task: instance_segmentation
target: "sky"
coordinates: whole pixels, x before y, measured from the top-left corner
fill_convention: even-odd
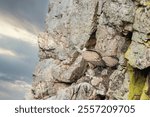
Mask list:
[[[3,100],[3,99],[8,100],[17,100],[24,99],[25,97],[26,92],[28,92],[31,87],[32,81],[32,74],[38,61],[38,50],[37,37],[40,32],[44,31],[44,24],[47,12],[48,6],[48,0],[0,0],[0,99]]]

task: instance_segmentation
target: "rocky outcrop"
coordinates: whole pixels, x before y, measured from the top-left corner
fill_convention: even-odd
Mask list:
[[[33,75],[32,95],[33,99],[101,99],[99,100],[108,99],[149,99],[150,85],[149,79],[150,79],[150,29],[150,1],[148,0],[50,0],[48,14],[46,20],[46,27],[45,32],[41,33],[38,38],[39,48],[39,56],[40,60]],[[141,83],[135,81],[142,81]],[[140,84],[140,91],[139,89]]]

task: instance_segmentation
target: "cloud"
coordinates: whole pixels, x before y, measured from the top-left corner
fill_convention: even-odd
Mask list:
[[[32,81],[32,73],[38,60],[38,56],[37,55],[38,51],[37,42],[37,37],[38,33],[44,29],[44,22],[48,6],[48,0],[0,0],[0,99],[23,99],[25,92],[25,90],[29,88],[29,86]]]
[[[11,97],[7,92],[4,92],[0,90],[0,99],[7,99]]]
[[[0,72],[1,72],[8,75],[7,78],[7,80],[9,75],[13,80],[14,80],[21,76],[26,77],[25,81],[30,81],[30,83],[32,78],[31,78],[34,67],[38,60],[38,56],[37,38],[36,34],[33,33],[34,31],[30,31],[24,28],[20,22],[16,19],[10,16],[1,17],[3,16],[1,14],[0,16],[0,57]],[[33,25],[28,25],[29,27]],[[3,79],[5,78],[7,77],[3,77]],[[11,21],[8,20],[11,19]],[[28,24],[27,21],[26,24]],[[30,29],[32,30],[32,28]]]
[[[17,57],[17,54],[10,50],[5,49],[1,48],[0,49],[0,54],[3,55],[10,56]]]
[[[6,75],[2,73],[1,74],[0,72],[0,77],[2,77]]]
[[[32,46],[36,46],[37,44],[37,36],[31,32],[30,32],[24,28],[22,26],[22,28],[18,26],[15,26],[15,23],[17,23],[17,20],[14,24],[12,23],[11,23],[3,18],[0,17],[0,33],[1,37],[4,36],[11,37],[9,38],[14,38],[18,40],[21,40],[28,43],[34,45]],[[15,21],[14,19],[13,21]]]
[[[10,75],[13,79],[16,79],[21,76],[22,76],[29,78],[25,80],[32,82],[31,81],[32,73],[38,61],[38,47],[33,46],[30,44],[26,42],[20,40],[16,40],[16,39],[3,36],[2,40],[1,38],[0,46],[1,50],[2,50],[0,56],[0,72]],[[8,53],[11,53],[15,54],[15,56],[9,56],[10,54]],[[7,53],[5,53],[6,51]]]
[[[24,99],[25,97],[24,93],[25,95],[25,93],[30,91],[31,87],[31,85],[24,81],[20,80],[16,80],[13,82],[6,81],[2,80],[0,80],[0,99]]]
[[[27,42],[17,39],[5,36],[2,36],[2,38],[0,38],[0,48],[4,50],[8,50],[16,54],[21,58],[27,57],[33,60],[37,59],[38,47],[37,45],[33,46],[34,45],[30,44]]]
[[[7,89],[11,91],[11,90],[20,92],[24,90],[24,89],[28,89],[32,86],[27,83],[27,82],[19,80],[15,80],[14,82],[11,82],[0,80],[0,86]]]
[[[32,77],[32,73],[36,63],[31,63],[30,61],[28,62],[21,60],[23,59],[16,58],[9,56],[10,57],[4,56],[0,56],[0,69],[1,73],[7,74],[7,75],[11,76],[12,80],[18,79],[18,76],[23,76],[29,78],[24,80],[28,81],[31,81]]]
[[[24,20],[24,19],[31,23],[32,24],[33,24],[41,28],[42,30],[44,26],[44,22],[48,7],[48,1],[50,0],[0,0],[0,11],[2,14],[6,14],[7,13],[11,14],[19,19]]]

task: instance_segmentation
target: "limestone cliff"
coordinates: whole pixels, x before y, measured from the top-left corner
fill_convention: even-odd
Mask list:
[[[150,99],[150,27],[150,0],[49,0],[49,8],[46,20],[46,24],[45,31],[38,36],[39,50],[39,56],[40,60],[33,74],[32,94],[34,99],[97,99],[101,100],[108,99]]]

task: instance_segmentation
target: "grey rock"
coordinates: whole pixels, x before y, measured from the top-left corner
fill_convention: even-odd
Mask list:
[[[109,56],[119,56],[122,51],[123,46],[125,42],[125,38],[117,34],[116,30],[111,27],[102,25],[99,25],[98,28],[96,38],[97,36],[97,40],[96,45],[95,47],[96,51],[100,53],[102,57]]]
[[[112,99],[124,100],[128,99],[128,91],[129,81],[129,77],[127,73],[122,73],[121,71],[117,70],[115,71],[114,71],[110,77],[109,88],[107,92],[107,94],[111,100]]]
[[[150,9],[149,0],[49,0],[49,4],[48,13],[46,19],[46,30],[38,36],[39,52],[39,56],[40,60],[33,74],[33,80],[31,93],[32,99],[95,99],[104,99],[104,97],[109,97],[109,99],[127,99],[129,83],[129,77],[127,73],[127,61],[133,68],[144,69],[150,67]],[[85,47],[87,50],[83,51]],[[95,67],[88,67],[93,66]]]
[[[97,77],[93,77],[93,79],[91,81],[92,86],[97,86],[102,80],[102,78]]]
[[[142,8],[138,8],[136,11],[135,20],[133,26],[134,30],[137,30],[139,32],[146,33],[144,34],[150,33],[150,19],[149,21],[150,15],[150,9],[148,9],[141,7]]]
[[[138,32],[134,31],[136,32],[133,32],[132,40],[135,42],[137,42],[137,43],[145,45],[147,48],[150,48],[150,44],[149,37],[147,34]]]
[[[48,99],[51,100],[53,99],[58,100],[84,100],[82,99],[87,100],[96,98],[97,94],[96,95],[96,91],[93,87],[93,86],[88,83],[81,83],[79,84],[74,86],[70,86],[70,87],[65,89],[58,92],[57,95],[50,98]]]
[[[67,83],[72,83],[72,82],[77,80],[83,75],[85,71],[86,63],[84,63],[84,61],[80,55],[71,66],[67,66],[61,65],[63,66],[55,64],[55,60],[51,59],[47,59],[42,61],[38,64],[34,73],[33,87],[35,98],[42,98],[43,95],[47,95],[51,96],[55,95],[58,90],[60,87],[60,89],[65,87],[68,86]],[[59,84],[59,88],[57,85],[55,84]],[[52,87],[54,88],[51,88]],[[46,93],[48,94],[45,94]]]
[[[125,57],[123,53],[119,58],[119,65],[124,66],[128,65],[127,64],[127,60],[126,62]]]
[[[56,83],[57,85],[56,81],[57,83],[56,78],[55,80],[51,71],[53,67],[54,68],[58,66],[55,64],[53,64],[54,60],[52,59],[46,59],[48,60],[44,60],[40,62],[39,63],[36,67],[36,68],[33,74],[34,77],[33,78],[32,89],[33,95],[35,99],[41,99],[46,96],[51,96],[55,95],[58,89],[58,85],[57,87]],[[68,87],[67,86],[67,84],[62,83],[59,87],[60,88]]]
[[[88,77],[92,76],[95,76],[95,71],[94,70],[89,68],[88,70],[87,68],[86,76],[90,76]]]
[[[133,41],[128,49],[129,50],[125,53],[127,54],[125,55],[128,60],[128,63],[132,66],[139,69],[143,69],[149,67],[150,65],[150,48],[149,48],[144,45]]]
[[[150,23],[150,19],[149,21],[150,15],[150,10],[146,8],[141,7],[136,10],[135,19],[135,23],[134,21],[133,27],[135,31],[133,32],[132,41],[125,55],[125,56],[128,60],[128,63],[132,66],[139,69],[144,69],[150,66],[150,44],[149,39]],[[139,1],[142,2],[148,2],[146,1]]]
[[[54,48],[54,53],[56,54],[57,58],[61,60],[65,60],[70,57],[71,53],[75,51],[76,51],[75,47],[81,48],[89,38],[91,33],[93,32],[93,29],[95,26],[94,16],[96,11],[95,12],[98,2],[98,0],[84,0],[80,1],[76,0],[53,0],[49,1],[49,8],[51,9],[46,20],[47,29],[46,29],[49,35],[48,40],[49,41],[55,43],[51,45],[49,45],[49,48]]]
[[[137,2],[141,5],[146,6],[148,6],[149,0],[134,0]]]
[[[76,84],[79,84],[85,82],[90,83],[91,79],[91,78],[87,76],[85,76],[81,77],[81,78],[77,80]],[[75,84],[74,82],[73,84]]]
[[[100,83],[98,88],[97,93],[99,95],[105,96],[107,91],[107,90],[103,83]]]
[[[102,77],[103,76],[107,76],[108,74],[108,69],[103,69],[101,72]]]
[[[116,1],[112,0],[107,0],[104,5],[103,10],[103,11],[105,14],[105,16],[109,23],[111,23],[113,25],[123,25],[123,22],[128,22],[133,23],[134,20],[135,6],[132,0],[114,0]]]
[[[61,64],[55,67],[54,67],[51,69],[53,77],[54,77],[54,79],[60,82],[72,83],[73,82],[80,78],[84,73],[86,71],[86,67],[87,65],[84,60],[83,60],[81,56],[79,56],[74,62],[71,66]]]

